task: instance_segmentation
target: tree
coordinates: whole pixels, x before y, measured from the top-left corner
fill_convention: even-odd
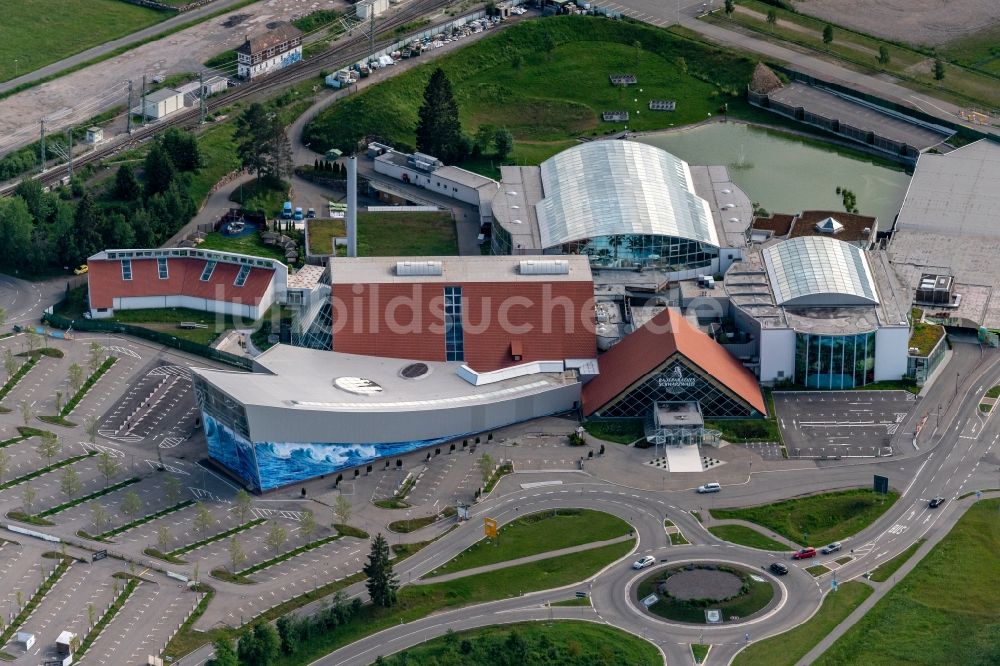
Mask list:
[[[641,60],[642,46],[642,42],[637,39],[632,42],[632,44],[635,54],[636,64],[638,65]]]
[[[91,374],[97,371],[103,362],[105,357],[105,349],[97,342],[95,341],[90,343],[88,353],[88,364]]]
[[[8,347],[4,352],[4,365],[7,381],[9,381],[16,373],[19,367],[19,365],[13,354],[13,351]]]
[[[74,213],[72,230],[74,247],[77,253],[73,263],[81,262],[103,248],[103,241],[98,230],[101,222],[101,214],[89,192],[85,192],[78,202]]]
[[[879,55],[877,56],[877,60],[882,66],[889,64],[891,58],[889,50],[886,45],[879,45]]]
[[[97,503],[92,506],[91,516],[91,520],[97,534],[104,532],[104,527],[109,519],[107,512],[101,504]]]
[[[199,502],[196,509],[196,514],[194,520],[195,529],[201,534],[206,533],[216,522],[215,518],[207,507],[203,503]]]
[[[92,445],[96,443],[96,438],[98,431],[99,421],[97,417],[92,415],[92,416],[87,417],[85,424],[85,431],[88,436],[88,440]]]
[[[30,514],[32,506],[37,498],[37,490],[28,482],[25,486],[22,495],[23,505],[26,513]]]
[[[175,126],[166,130],[161,139],[163,148],[178,171],[193,171],[199,168],[202,162],[196,136],[192,133],[183,131]]]
[[[945,79],[945,67],[944,63],[940,57],[936,57],[934,61],[933,68],[933,73],[934,79],[939,81]]]
[[[3,477],[5,474],[10,460],[8,455],[4,451],[0,450],[0,483],[4,482],[3,481]]]
[[[484,123],[477,128],[474,140],[474,145],[479,148],[480,152],[485,153],[489,151],[497,131],[497,127],[488,123]]]
[[[71,501],[81,489],[81,483],[79,475],[72,466],[68,466],[63,469],[60,478],[60,484],[61,490],[66,499]]]
[[[235,510],[241,524],[246,522],[248,516],[252,508],[252,497],[246,490],[240,489],[236,494],[234,498],[235,504]]]
[[[57,436],[47,432],[42,438],[35,451],[41,456],[46,459],[46,466],[51,465],[51,459],[57,455],[61,449],[61,444]]]
[[[34,226],[31,214],[24,200],[16,197],[0,201],[0,237],[3,241],[0,245],[0,265],[21,267],[26,265]]]
[[[351,518],[352,510],[352,505],[343,494],[337,496],[334,506],[334,512],[338,519],[340,525],[346,525]]]
[[[280,616],[276,623],[276,627],[281,643],[281,649],[284,654],[290,655],[295,653],[299,646],[300,633],[298,626],[293,618],[287,615]]]
[[[120,166],[116,175],[115,182],[112,192],[114,199],[125,202],[131,202],[139,199],[142,191],[140,185],[135,176],[132,167],[128,163]]]
[[[230,639],[223,637],[213,642],[214,656],[206,662],[206,666],[240,666],[239,659]]]
[[[39,343],[39,336],[32,327],[25,330],[25,342],[28,348],[29,353],[33,352]]]
[[[287,534],[285,530],[279,523],[272,521],[270,528],[265,537],[265,542],[274,552],[277,557],[287,540]]]
[[[734,0],[725,0],[724,7],[724,11],[727,17],[731,17],[735,10],[735,5]]]
[[[162,553],[167,553],[171,539],[171,535],[168,526],[162,524],[157,530],[156,537],[158,550]]]
[[[487,482],[492,474],[495,463],[493,458],[489,454],[485,453],[478,460],[478,466],[484,486]]]
[[[828,45],[832,43],[834,38],[834,31],[832,25],[826,24],[824,28],[822,33],[822,37],[824,44]]]
[[[147,155],[145,162],[145,195],[147,199],[158,193],[165,192],[176,177],[176,167],[159,141],[153,143]]]
[[[501,161],[506,160],[514,148],[514,138],[511,132],[506,127],[502,127],[496,130],[494,138],[494,145],[497,158]]]
[[[98,456],[97,469],[105,478],[107,488],[110,484],[110,480],[120,472],[121,467],[117,460],[106,451],[102,451]]]
[[[457,105],[450,80],[441,68],[435,68],[425,89],[423,102],[418,112],[418,123],[416,128],[417,150],[435,156],[446,163],[454,164],[464,157],[464,145],[459,118]]]
[[[250,105],[237,120],[237,134],[238,138],[237,152],[243,166],[256,174],[259,183],[262,178],[269,177],[279,181],[290,173],[293,165],[290,146],[284,126],[277,114],[267,111],[259,102]]]
[[[773,27],[777,21],[777,15],[775,10],[771,9],[772,10],[768,10],[766,17],[766,21],[770,27],[773,33]]]
[[[60,414],[62,409],[62,404],[63,392],[60,390],[55,390],[55,410],[57,414]]]
[[[385,607],[390,607],[395,603],[397,590],[399,586],[391,564],[389,546],[384,536],[380,533],[372,540],[371,550],[363,570],[368,579],[366,585],[370,597],[374,605]]]
[[[34,416],[34,410],[32,406],[26,401],[21,401],[19,408],[22,419],[25,426],[27,426]]]
[[[74,394],[80,391],[84,382],[82,367],[78,363],[73,363],[68,367],[67,374],[69,383],[74,392]]]
[[[170,503],[175,503],[179,500],[182,484],[175,474],[167,475],[164,481],[165,490],[167,498]]]
[[[274,662],[279,653],[280,639],[275,629],[266,623],[255,624],[252,630],[240,637],[237,648],[237,653],[239,665],[268,666]]]
[[[234,535],[230,540],[228,549],[231,567],[231,573],[235,574],[239,569],[240,565],[247,559],[247,557],[240,543]]]
[[[307,509],[303,513],[300,523],[300,533],[307,543],[315,533],[317,528],[317,524],[313,512]]]
[[[121,502],[120,509],[123,514],[131,521],[142,509],[143,504],[141,498],[133,491],[128,491],[123,497]]]

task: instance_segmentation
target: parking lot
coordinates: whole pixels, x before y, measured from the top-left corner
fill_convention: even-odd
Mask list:
[[[170,448],[182,442],[192,432],[197,416],[197,411],[188,368],[160,361],[152,364],[142,371],[122,396],[104,415],[99,426],[99,434],[103,437],[127,443],[134,444],[148,440],[164,448]]]
[[[915,395],[905,391],[811,391],[807,392],[774,392],[775,409],[784,442],[790,457],[870,457],[892,454],[892,439],[898,434],[915,402]]]

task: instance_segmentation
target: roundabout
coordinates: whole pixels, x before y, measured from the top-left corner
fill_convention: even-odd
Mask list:
[[[690,624],[732,624],[750,619],[776,605],[782,596],[777,585],[757,572],[734,564],[705,561],[663,567],[646,575],[636,586],[632,600],[645,613],[669,621]]]

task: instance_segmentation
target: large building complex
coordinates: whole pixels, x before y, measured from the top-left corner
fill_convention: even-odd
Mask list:
[[[287,287],[288,275],[287,267],[277,260],[224,252],[183,248],[162,249],[114,249],[102,251],[89,258],[87,277],[91,317],[104,318],[113,316],[116,310],[125,310],[180,307],[239,317],[255,321],[278,299],[283,298]]]
[[[883,380],[898,379],[906,374],[909,330],[908,305],[910,301],[883,252],[865,252],[853,244],[822,236],[803,236],[781,242],[757,251],[749,251],[746,260],[734,263],[725,276],[724,290],[730,315],[737,327],[752,338],[744,360],[755,369],[763,383],[792,383],[813,388],[834,389],[852,388]]]
[[[387,467],[390,457],[466,435],[579,407],[581,385],[575,373],[567,371],[562,363],[531,363],[490,374],[475,373],[461,364],[370,357],[277,345],[255,358],[255,373],[202,369],[194,369],[195,390],[203,415],[209,454],[255,490],[264,491],[345,468],[369,465],[384,458]]]
[[[588,259],[578,256],[542,257],[472,257],[338,258],[330,264],[332,308],[332,349],[339,352],[430,361],[458,361],[479,372],[533,361],[566,361],[577,367],[596,358],[594,288]]]
[[[502,188],[493,201],[492,247],[495,255],[584,254],[594,266],[604,269],[657,269],[673,280],[724,272],[733,259],[740,257],[741,234],[737,234],[734,248],[720,214],[715,214],[705,197],[696,192],[695,179],[687,163],[661,149],[633,141],[593,141],[564,151],[535,167],[502,167]],[[742,232],[749,223],[749,215],[744,219],[731,215]]]

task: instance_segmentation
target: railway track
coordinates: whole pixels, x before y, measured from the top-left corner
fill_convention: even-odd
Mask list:
[[[233,92],[215,100],[209,100],[206,106],[210,113],[240,101],[272,93],[317,76],[323,69],[337,69],[362,58],[370,52],[368,37],[363,31],[358,34],[309,60],[303,60],[258,81],[242,84]],[[154,125],[138,128],[127,138],[97,149],[74,159],[74,169],[100,161],[121,151],[138,145],[170,127],[184,127],[198,124],[201,112],[197,106],[162,120]],[[375,52],[414,33],[392,34],[398,28],[411,21],[450,4],[454,0],[412,0],[378,27],[376,37],[382,39],[375,42]],[[48,186],[59,183],[66,175],[65,162],[31,178]],[[451,16],[448,20],[422,27],[418,33],[452,22],[455,18]],[[16,182],[0,188],[0,195],[7,196],[16,188]],[[386,33],[393,35],[386,40]]]

